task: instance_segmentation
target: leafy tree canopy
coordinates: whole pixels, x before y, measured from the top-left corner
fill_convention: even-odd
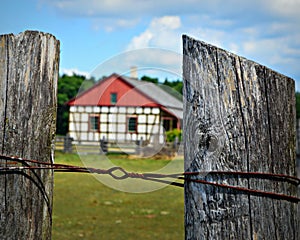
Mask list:
[[[96,81],[95,80],[94,78],[88,79],[84,76],[73,74],[73,76],[69,76],[65,74],[58,78],[58,84],[57,101],[58,105],[57,118],[57,134],[61,134],[64,135],[67,133],[68,129],[68,106],[65,105],[67,101],[75,97],[78,93],[87,89],[94,85]]]
[[[296,92],[296,116],[298,120],[300,117],[300,92]]]
[[[154,78],[147,76],[143,75],[145,76],[141,77],[141,80],[144,81],[151,82],[157,84],[159,83],[158,78]]]
[[[183,92],[183,83],[182,81],[178,79],[174,81],[170,81],[166,78],[163,84],[164,85],[168,86],[172,88],[176,91],[180,93],[181,95]]]
[[[166,86],[167,86],[180,93],[181,94],[182,94],[183,84],[183,82],[182,81],[178,79],[173,81],[170,81],[166,78],[164,82],[160,84],[158,78],[155,78],[144,75],[144,76],[141,77],[141,80],[144,81],[150,82],[161,85]],[[167,88],[162,88],[165,89]]]

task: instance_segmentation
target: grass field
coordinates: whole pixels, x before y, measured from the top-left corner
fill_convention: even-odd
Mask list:
[[[146,193],[128,193],[116,190],[103,184],[92,175],[81,173],[55,173],[53,225],[52,237],[54,240],[81,239],[141,239],[145,240],[150,239],[183,239],[184,235],[183,216],[184,216],[183,201],[183,189],[172,186],[167,186],[159,190]],[[141,159],[129,159],[126,157],[117,155],[108,157],[116,165],[121,166],[125,169],[131,171],[151,171],[159,169],[168,163],[168,160]],[[80,158],[75,154],[64,154],[56,152],[56,163],[63,163],[75,165],[82,165]]]

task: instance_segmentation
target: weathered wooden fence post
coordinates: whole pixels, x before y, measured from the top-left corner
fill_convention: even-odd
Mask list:
[[[15,35],[0,35],[0,154],[8,156],[18,156],[23,158],[34,159],[45,162],[53,162],[53,150],[52,145],[55,135],[56,103],[56,94],[59,63],[59,43],[53,35],[32,31],[28,31]],[[0,172],[0,239],[51,239],[53,171],[49,170],[17,170],[13,172]],[[0,158],[0,166],[16,166],[13,162],[5,161]]]
[[[296,176],[295,155],[295,96],[294,81],[261,65],[184,35],[183,37],[184,113],[185,171],[212,171],[257,172],[281,174]],[[260,195],[245,193],[224,188],[200,184],[187,181],[185,185],[185,229],[186,239],[295,239],[300,239],[299,213],[296,202],[280,199],[276,199]],[[248,188],[297,196],[297,187],[295,183],[270,179],[239,175],[225,175],[208,173],[197,177],[209,181]]]
[[[100,141],[100,154],[104,154],[104,155],[108,153],[108,140],[105,139],[105,136],[103,136],[103,137]]]
[[[73,143],[72,143],[74,139],[71,137],[70,136],[69,132],[64,138],[64,152],[67,153],[72,153],[73,151]]]

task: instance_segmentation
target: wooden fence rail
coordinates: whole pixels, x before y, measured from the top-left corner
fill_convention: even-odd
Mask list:
[[[56,96],[59,62],[59,42],[52,35],[39,32],[27,31],[18,35],[0,35],[0,151],[1,155],[14,156],[32,159],[38,159],[43,162],[53,161],[53,150],[52,146],[55,133],[56,105]],[[0,172],[0,239],[51,239],[53,175],[52,170],[48,170],[36,172],[27,170],[18,170],[9,172]],[[0,166],[16,166],[13,162],[0,160]]]
[[[170,157],[176,155],[183,155],[182,143],[175,139],[175,142],[169,142],[165,143],[161,149],[156,149],[150,146],[148,147],[143,145],[142,139],[138,141],[128,142],[109,142],[104,138],[99,141],[88,141],[80,142],[74,141],[74,139],[67,135],[65,136],[57,136],[55,139],[55,150],[62,151],[66,153],[92,154],[122,153],[124,153],[141,156],[142,157],[152,156],[161,154],[162,156],[166,156],[166,155]]]
[[[293,80],[256,63],[183,35],[184,119],[184,127],[185,171],[211,171],[256,172],[284,174],[296,177],[295,134],[295,92]],[[300,239],[299,213],[297,203],[239,192],[213,186],[197,184],[188,181],[185,185],[185,227],[186,239],[293,239]],[[282,182],[260,178],[224,175],[212,175],[208,174],[201,177],[209,181],[243,187],[297,196],[297,186],[289,182]]]

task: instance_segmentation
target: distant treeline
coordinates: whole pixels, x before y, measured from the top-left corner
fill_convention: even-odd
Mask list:
[[[296,116],[298,120],[300,117],[300,92],[296,92]]]

